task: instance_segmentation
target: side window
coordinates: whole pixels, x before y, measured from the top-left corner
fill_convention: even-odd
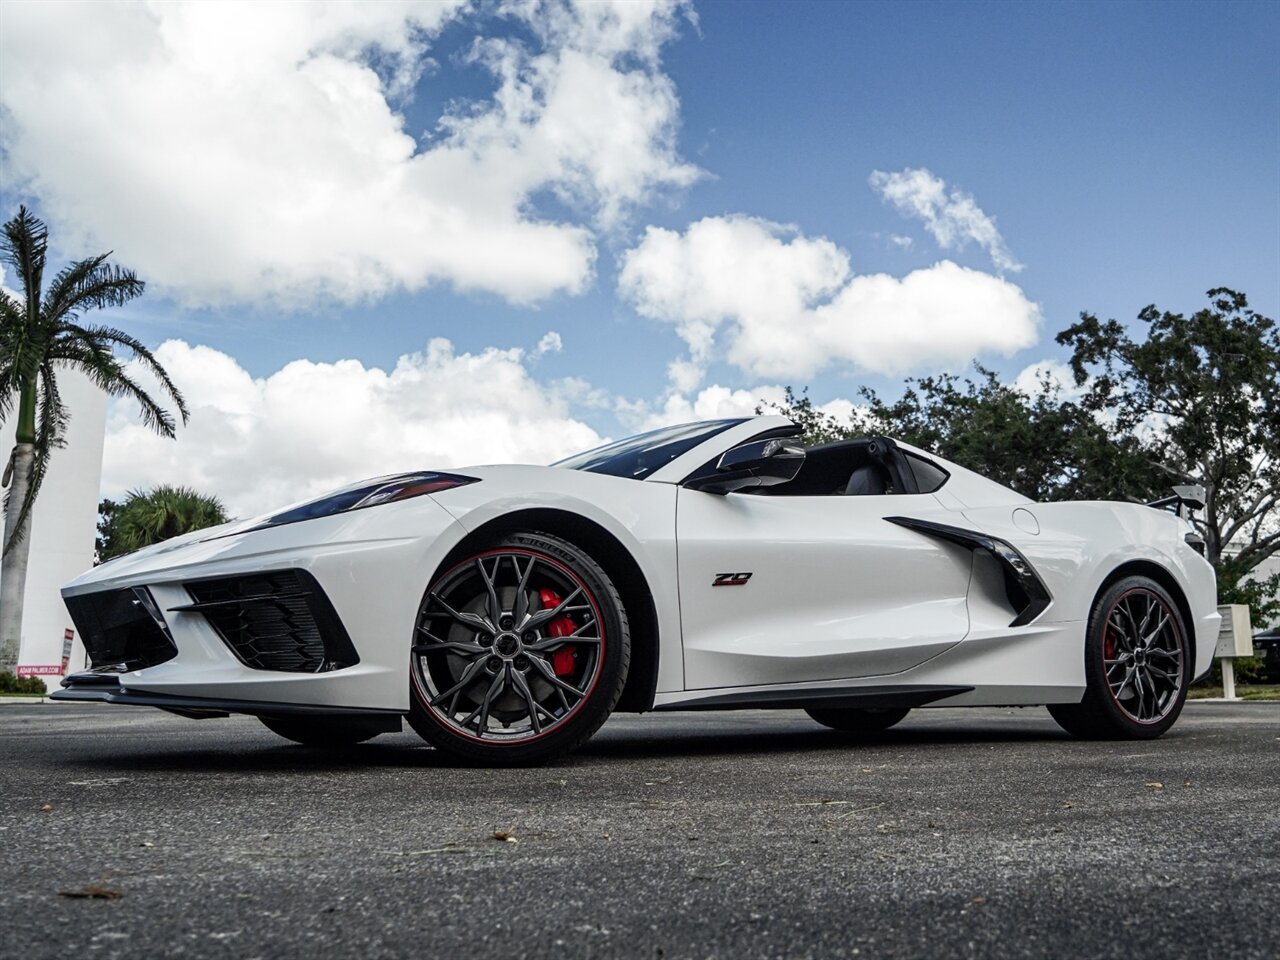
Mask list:
[[[906,461],[915,479],[919,493],[925,494],[934,492],[942,487],[950,476],[947,472],[930,461],[907,451],[901,451],[905,456]]]

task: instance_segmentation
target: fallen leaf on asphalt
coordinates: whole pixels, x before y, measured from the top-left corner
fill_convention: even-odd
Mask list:
[[[1185,780],[1183,784],[1184,788],[1189,788],[1193,786],[1193,782],[1189,780]]]
[[[1062,807],[1064,809],[1069,809],[1073,808],[1073,804],[1069,802],[1063,802]]]
[[[45,803],[39,808],[40,812],[44,813],[53,812],[54,808],[52,804]]]
[[[156,845],[151,841],[142,841],[140,844],[141,847],[146,848],[152,848]]]
[[[988,899],[983,896],[978,896],[972,899],[971,903],[980,905],[986,903]]]
[[[1163,783],[1159,782],[1149,782],[1144,785],[1148,788],[1155,789],[1163,789],[1164,787]]]
[[[99,885],[91,884],[76,890],[59,891],[59,896],[74,899],[89,899],[112,900],[120,899],[124,896],[124,892]]]
[[[492,838],[496,841],[511,843],[519,843],[518,839],[509,831],[496,831],[492,834]]]
[[[874,772],[873,768],[869,767],[861,768],[861,772],[865,774],[873,773]]]

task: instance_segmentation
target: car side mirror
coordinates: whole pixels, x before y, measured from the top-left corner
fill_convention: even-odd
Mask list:
[[[798,444],[784,439],[775,438],[748,443],[731,449],[720,457],[714,473],[688,479],[684,485],[688,488],[721,495],[738,490],[777,485],[794,479],[805,461],[805,449]]]

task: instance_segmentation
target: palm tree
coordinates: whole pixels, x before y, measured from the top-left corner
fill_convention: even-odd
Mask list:
[[[229,519],[222,503],[216,497],[205,495],[186,487],[161,485],[148,492],[131,491],[123,502],[104,501],[98,510],[104,518],[99,525],[98,560],[102,562],[186,533],[224,523]]]
[[[5,502],[5,525],[0,566],[0,672],[13,671],[18,657],[29,550],[28,530],[32,508],[53,450],[63,445],[68,413],[58,392],[57,375],[62,369],[78,369],[111,396],[135,398],[140,404],[143,422],[164,436],[175,437],[174,418],[145,391],[113,351],[121,346],[159,381],[185,423],[188,414],[182,396],[145,345],[117,329],[78,323],[82,311],[126,304],[143,293],[144,285],[132,271],[108,263],[109,253],[68,264],[42,292],[48,240],[46,225],[23,207],[1,228],[0,255],[15,272],[21,287],[21,299],[0,290],[0,421],[6,419],[17,401],[16,442],[4,472],[3,484],[9,487]]]

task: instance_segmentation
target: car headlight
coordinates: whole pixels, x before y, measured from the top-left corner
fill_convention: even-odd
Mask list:
[[[373,479],[342,489],[268,517],[251,529],[259,529],[335,515],[359,509],[396,502],[476,482],[479,478],[429,471],[423,471]]]

